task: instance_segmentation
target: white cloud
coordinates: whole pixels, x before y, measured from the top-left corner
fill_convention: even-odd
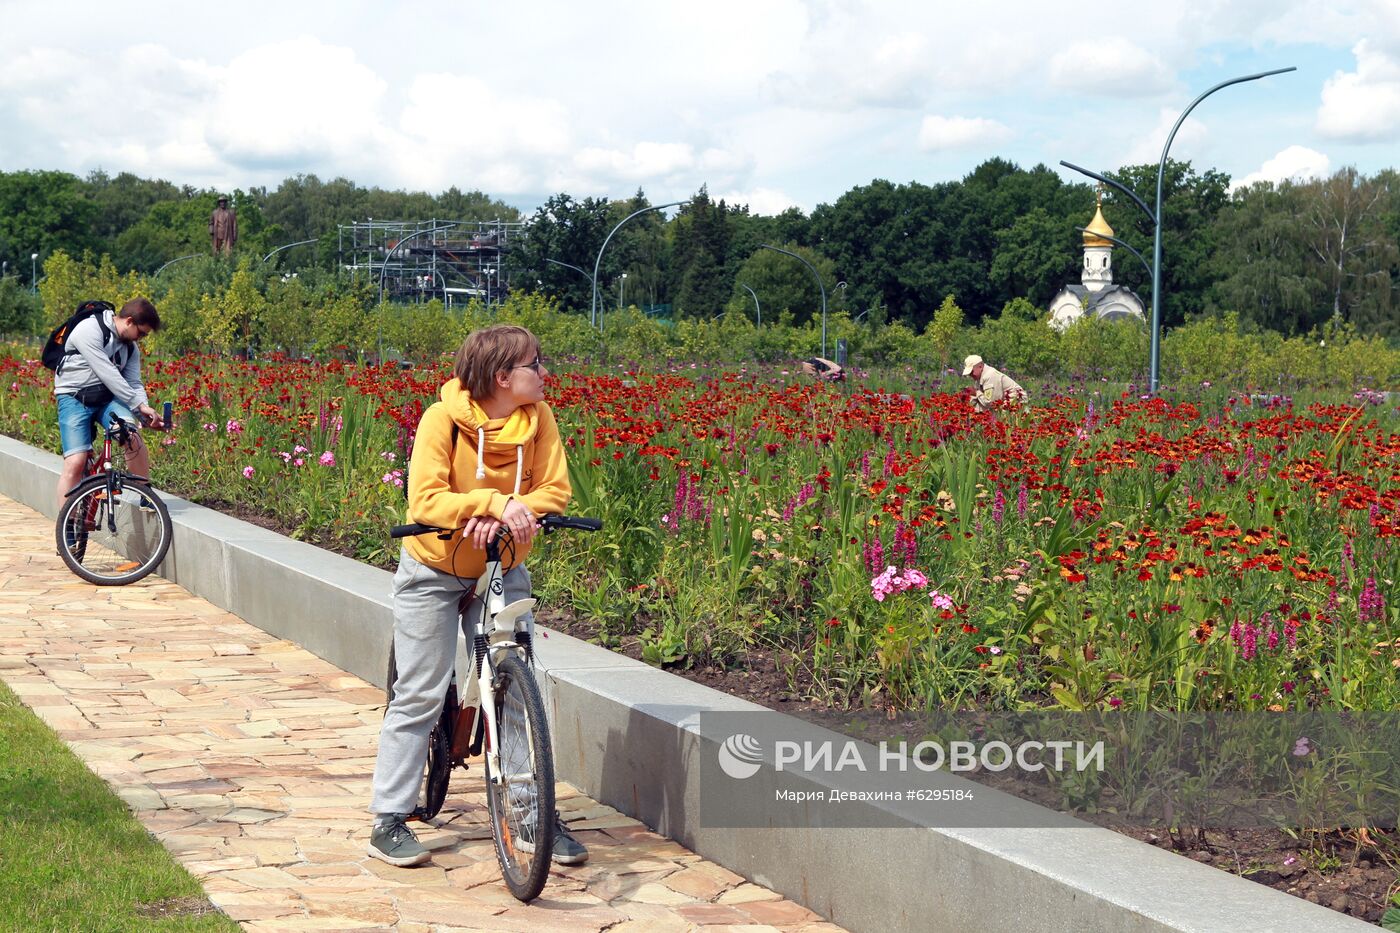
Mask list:
[[[1159,112],[1157,123],[1152,130],[1141,136],[1130,146],[1120,163],[1126,165],[1157,164],[1161,157],[1162,148],[1172,127],[1181,114],[1176,109],[1162,108]],[[1183,122],[1173,140],[1173,150],[1178,153],[1194,150],[1199,151],[1209,134],[1205,124],[1191,116]],[[1178,154],[1174,158],[1190,160],[1190,156]]]
[[[725,201],[728,205],[748,205],[751,214],[770,216],[780,214],[789,207],[802,207],[792,196],[779,189],[763,187],[757,187],[743,191],[733,190],[711,195],[712,199]]]
[[[1354,72],[1337,72],[1323,87],[1320,106],[1317,113],[1317,131],[1325,137],[1355,142],[1370,142],[1391,140],[1400,136],[1400,57],[1363,38],[1353,49],[1357,66]]]
[[[233,59],[222,74],[211,107],[211,118],[206,135],[211,147],[232,163],[250,166],[264,165],[283,171],[327,158],[335,160],[383,141],[381,107],[389,84],[360,60],[352,49],[327,45],[314,38],[302,37],[256,47]]]
[[[1093,95],[1127,97],[1152,96],[1169,89],[1173,82],[1172,71],[1157,57],[1121,35],[1078,41],[1054,55],[1049,64],[1049,78],[1052,85],[1063,90]]]
[[[1015,135],[1008,127],[995,120],[977,117],[927,115],[923,118],[918,137],[918,147],[927,152],[978,146],[990,147],[1010,139]]]
[[[1260,169],[1239,179],[1232,184],[1232,189],[1247,187],[1259,181],[1279,182],[1287,180],[1300,181],[1327,177],[1330,173],[1330,160],[1324,153],[1299,145],[1291,145],[1263,163]]]

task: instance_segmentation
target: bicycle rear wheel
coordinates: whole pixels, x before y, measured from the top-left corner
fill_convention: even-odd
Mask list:
[[[442,711],[429,736],[422,784],[417,805],[407,820],[429,821],[441,811],[447,794],[452,766],[451,750],[458,703],[455,685],[449,684]],[[386,705],[393,702],[397,671],[395,651],[391,644],[386,682]]]
[[[59,554],[70,569],[84,580],[99,585],[124,585],[140,580],[155,570],[167,554],[173,535],[172,523],[166,505],[149,486],[128,480],[114,485],[114,495],[109,495],[106,475],[99,474],[82,481],[64,501],[56,522],[56,541]]]
[[[486,763],[487,793],[495,847],[505,883],[515,897],[527,902],[540,895],[548,874],[555,832],[555,800],[552,752],[543,701],[529,668],[518,656],[509,655],[498,666],[499,687],[495,692],[496,715],[501,775],[493,775]]]

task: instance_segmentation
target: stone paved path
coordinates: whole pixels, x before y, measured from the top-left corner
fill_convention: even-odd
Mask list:
[[[555,869],[543,898],[525,907],[501,886],[487,825],[481,767],[457,772],[439,824],[418,834],[434,852],[433,866],[403,870],[366,857],[368,799],[383,693],[289,642],[274,638],[167,581],[153,577],[129,587],[99,588],[73,577],[54,553],[52,522],[24,506],[0,495],[0,677],[122,796],[146,827],[202,882],[213,902],[250,930],[396,929],[402,931],[488,930],[608,931],[840,931],[809,911],[743,879],[561,784],[559,808],[593,856],[586,865]]]

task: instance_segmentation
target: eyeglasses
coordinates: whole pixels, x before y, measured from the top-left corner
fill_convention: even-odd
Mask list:
[[[531,369],[538,375],[545,364],[542,358],[538,356],[532,362],[524,364],[518,364],[511,368],[526,368]]]

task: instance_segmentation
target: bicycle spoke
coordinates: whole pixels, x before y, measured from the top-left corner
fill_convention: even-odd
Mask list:
[[[82,484],[65,500],[56,528],[60,555],[72,571],[90,582],[105,586],[133,582],[152,572],[165,555],[171,543],[172,525],[164,503],[148,488],[132,483],[119,489],[115,497],[108,493],[106,476],[94,476]]]

